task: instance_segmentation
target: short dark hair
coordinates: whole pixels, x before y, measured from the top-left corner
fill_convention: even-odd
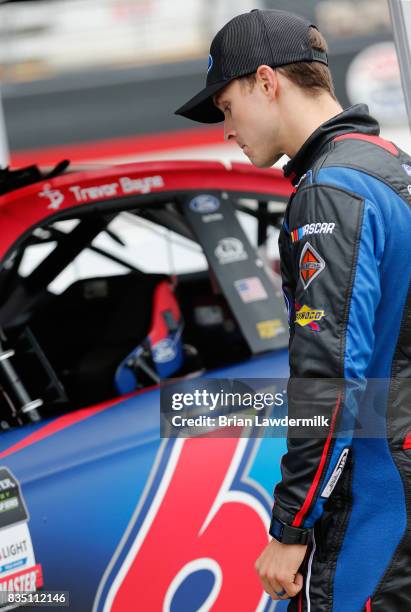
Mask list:
[[[275,69],[287,78],[293,83],[315,97],[324,91],[328,92],[335,101],[336,98],[332,76],[328,66],[320,62],[315,61],[311,62],[301,62],[288,64]],[[328,45],[323,35],[315,27],[310,27],[309,32],[309,40],[313,49],[328,53]],[[256,74],[254,73],[239,79],[247,81],[252,88],[256,81]]]

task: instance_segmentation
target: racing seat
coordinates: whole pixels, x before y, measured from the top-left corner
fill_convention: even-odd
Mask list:
[[[183,366],[184,356],[182,338],[183,321],[180,308],[176,299],[170,280],[162,280],[155,289],[153,296],[152,317],[150,329],[146,338],[123,359],[116,370],[114,380],[115,388],[119,394],[129,393],[146,384],[158,384],[161,378],[166,378],[176,373]]]
[[[115,384],[115,375],[118,367],[135,348],[141,345],[150,334],[153,327],[153,311],[156,294],[162,300],[166,289],[163,284],[169,285],[168,277],[163,274],[130,274],[101,278],[89,278],[78,281],[59,297],[61,308],[54,311],[53,321],[58,321],[61,329],[58,334],[56,329],[50,333],[50,316],[46,317],[43,324],[47,331],[48,338],[52,341],[53,336],[60,340],[56,344],[56,364],[68,396],[76,406],[85,406],[111,398],[119,393]],[[173,306],[173,312],[176,320],[180,320],[176,313],[177,306]],[[65,360],[57,362],[59,354]],[[157,339],[153,335],[153,342]]]

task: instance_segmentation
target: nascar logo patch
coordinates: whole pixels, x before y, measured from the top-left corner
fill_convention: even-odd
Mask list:
[[[318,222],[316,223],[311,223],[292,230],[290,234],[292,243],[297,242],[303,238],[308,235],[317,234],[332,234],[335,228],[336,223],[330,222]]]

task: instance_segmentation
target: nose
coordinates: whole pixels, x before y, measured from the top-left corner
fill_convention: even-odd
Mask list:
[[[236,136],[236,133],[232,125],[231,119],[228,117],[226,117],[224,123],[224,140],[228,141]]]

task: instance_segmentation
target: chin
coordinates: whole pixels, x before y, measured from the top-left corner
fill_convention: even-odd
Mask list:
[[[269,168],[273,166],[282,156],[282,154],[277,154],[276,156],[268,158],[262,158],[254,157],[251,155],[247,155],[247,156],[253,165],[259,168]]]
[[[273,166],[283,157],[284,153],[279,153],[264,162],[260,167],[267,168],[269,168]]]
[[[246,154],[246,156],[249,160],[254,166],[259,168],[263,168],[267,167],[262,160],[260,160],[249,154]]]
[[[274,160],[274,162],[270,160],[255,160],[250,158],[250,160],[254,166],[258,167],[259,168],[270,168],[275,162]]]

